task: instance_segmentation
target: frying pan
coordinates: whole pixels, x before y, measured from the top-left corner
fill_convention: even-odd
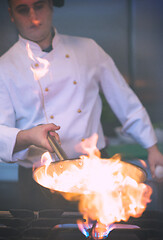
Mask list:
[[[54,151],[58,157],[60,161],[52,162],[47,168],[46,166],[42,166],[34,170],[33,175],[33,179],[40,185],[44,188],[50,190],[48,191],[52,190],[49,186],[45,181],[45,178],[42,182],[41,177],[43,175],[45,175],[46,170],[48,175],[53,176],[54,171],[57,175],[61,175],[64,171],[69,170],[73,167],[76,167],[80,169],[83,167],[84,163],[88,159],[69,159],[64,151],[55,139],[55,138],[50,135],[48,135],[48,139],[51,146]],[[137,181],[139,183],[144,182],[146,181],[147,175],[144,169],[133,164],[122,161],[122,174],[130,177]],[[68,200],[76,201],[77,200],[81,197],[83,193],[81,192],[75,192],[77,193],[69,192],[67,199],[67,192],[58,189],[54,192],[58,192]],[[107,162],[110,160],[108,159],[102,159],[103,162]]]

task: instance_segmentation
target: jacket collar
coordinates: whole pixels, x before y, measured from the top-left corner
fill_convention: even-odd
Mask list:
[[[23,47],[27,47],[27,44],[29,44],[29,46],[33,54],[37,56],[41,57],[49,53],[46,53],[48,52],[42,51],[42,50],[38,44],[32,41],[28,40],[24,38],[20,35],[19,36],[19,41],[20,43]],[[54,28],[55,35],[54,36],[52,41],[52,45],[53,49],[55,49],[59,41],[59,35],[56,29]]]

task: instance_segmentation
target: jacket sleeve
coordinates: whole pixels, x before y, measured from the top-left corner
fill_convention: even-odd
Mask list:
[[[15,127],[15,113],[8,91],[5,86],[1,78],[0,80],[0,159],[7,162],[11,162],[14,160],[12,159],[14,144],[15,146],[16,137],[18,133],[20,130]]]
[[[154,145],[157,141],[155,133],[151,122],[148,114],[146,110],[136,95],[129,86],[118,70],[110,56],[108,56],[106,60],[106,53],[105,55],[105,59],[100,66],[100,73],[99,71],[100,79],[100,85],[108,103],[115,114],[121,123],[122,125],[122,132],[131,135],[143,148],[148,148]]]

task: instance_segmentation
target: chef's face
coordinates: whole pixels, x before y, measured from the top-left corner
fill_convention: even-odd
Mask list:
[[[21,36],[26,39],[36,42],[40,45],[39,43],[46,40],[51,35],[52,23],[53,7],[52,0],[10,0],[9,3],[9,12],[11,19],[12,22],[14,22]]]

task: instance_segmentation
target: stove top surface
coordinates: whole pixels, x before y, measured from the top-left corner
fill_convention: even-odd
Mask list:
[[[85,221],[82,216],[79,212],[65,212],[61,209],[48,209],[37,211],[33,211],[26,209],[12,209],[8,211],[0,211],[0,240],[61,240],[67,240],[71,239],[76,240],[94,239],[91,235],[86,237],[79,229],[77,223],[78,219]],[[137,218],[130,218],[128,222],[122,222],[116,224],[121,224],[122,227],[112,230],[109,234],[105,239],[112,240],[163,240],[163,213],[155,211],[145,211],[141,217]]]

